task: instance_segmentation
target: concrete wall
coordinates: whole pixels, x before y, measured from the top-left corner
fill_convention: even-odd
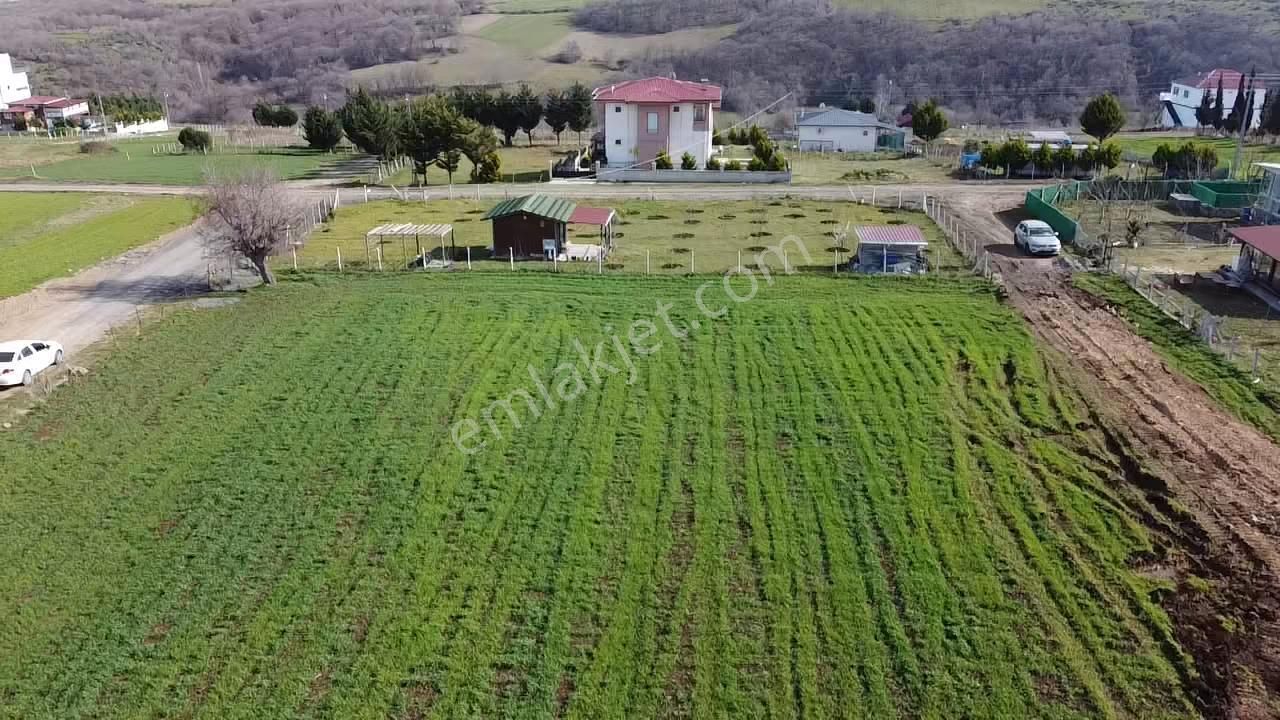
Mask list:
[[[870,127],[800,126],[798,137],[801,149],[805,151],[874,152],[877,148],[877,128]]]
[[[790,171],[773,172],[769,171],[734,171],[678,170],[612,169],[602,168],[598,170],[597,179],[602,182],[696,183],[761,184],[790,184],[792,175]]]

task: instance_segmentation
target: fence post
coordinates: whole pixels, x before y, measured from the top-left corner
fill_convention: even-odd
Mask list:
[[[380,242],[376,249],[377,265],[379,272],[383,271],[383,266],[381,244]]]
[[[694,274],[695,270],[694,260],[695,254],[693,250],[690,250],[690,274]]]
[[[1252,375],[1256,380],[1259,376],[1258,372],[1259,368],[1260,354],[1260,349],[1255,347],[1252,365]]]
[[[737,269],[739,274],[742,274],[743,270],[742,261],[742,252],[740,248],[737,252]]]
[[[367,204],[369,201],[369,190],[366,184],[363,188],[364,192],[364,202]]]
[[[337,253],[338,269],[341,274],[343,270],[343,265],[342,260],[341,251],[340,247],[336,247]]]
[[[467,269],[470,270],[472,269],[471,256],[470,246],[468,245],[466,249],[466,253]]]
[[[510,269],[514,272],[514,255],[513,248],[509,247],[509,259]]]
[[[296,246],[291,246],[291,250],[293,270],[296,271],[298,270],[297,256],[296,251]]]
[[[646,275],[650,275],[650,250],[646,249]],[[740,256],[740,250],[739,252],[739,258]]]

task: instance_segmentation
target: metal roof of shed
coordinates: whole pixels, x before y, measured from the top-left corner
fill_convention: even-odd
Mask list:
[[[854,229],[860,242],[865,244],[908,245],[927,246],[928,244],[921,231],[917,226],[909,225],[899,225],[897,226],[859,226]]]
[[[559,198],[555,198],[540,194],[534,194],[509,199],[497,204],[482,216],[481,220],[490,220],[523,213],[546,218],[562,222],[568,222],[572,216],[576,207],[575,203]]]
[[[452,231],[452,225],[446,224],[401,224],[393,223],[378,226],[367,232],[366,236],[432,236],[443,237]]]
[[[1269,257],[1280,259],[1280,226],[1261,226],[1241,227],[1230,230],[1230,234],[1241,242],[1258,250]]]

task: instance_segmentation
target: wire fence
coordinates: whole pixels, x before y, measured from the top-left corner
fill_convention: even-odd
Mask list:
[[[628,275],[677,275],[761,271],[845,275],[857,250],[850,224],[814,224],[812,233],[773,236],[753,226],[754,234],[726,243],[723,236],[703,246],[690,238],[689,247],[673,247],[663,242],[631,244],[625,237],[628,226],[621,227],[612,246],[599,253],[599,231],[589,226],[569,231],[566,241],[581,253],[563,253],[574,260],[526,258],[510,251],[493,252],[488,230],[477,238],[476,227],[481,227],[480,214],[487,205],[507,195],[494,195],[490,185],[482,196],[478,186],[459,187],[448,197],[475,203],[466,216],[453,219],[458,235],[374,238],[367,245],[361,237],[351,237],[349,229],[330,235],[334,228],[327,223],[345,207],[382,200],[371,188],[342,188],[311,206],[303,224],[290,230],[288,248],[272,259],[275,270],[335,273],[380,273],[440,271],[557,272]],[[947,274],[976,272],[991,278],[993,267],[975,234],[964,232],[932,194],[867,186],[847,188],[843,202],[908,213],[922,212],[942,228],[950,247],[936,247],[930,254],[930,272]],[[402,202],[417,203],[428,212],[436,200],[412,190],[392,188]],[[783,196],[763,195],[739,201],[757,211],[781,204]],[[407,223],[426,223],[428,218],[405,214],[401,205],[394,215]],[[892,222],[914,222],[906,216]]]
[[[1126,284],[1165,315],[1202,340],[1212,349],[1224,356],[1227,361],[1246,371],[1255,382],[1265,381],[1272,386],[1280,382],[1280,351],[1254,343],[1245,334],[1233,332],[1230,318],[1212,314],[1176,290],[1155,271],[1139,266],[1112,262],[1105,266],[1105,270],[1120,277]]]

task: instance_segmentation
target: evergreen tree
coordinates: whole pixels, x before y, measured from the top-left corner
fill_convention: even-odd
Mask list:
[[[1277,98],[1280,97],[1280,93],[1272,92],[1267,94],[1262,111],[1261,131],[1271,136],[1280,135],[1280,103],[1277,102]]]
[[[438,162],[442,154],[454,148],[461,148],[463,133],[471,127],[467,122],[449,102],[438,96],[431,96],[414,101],[408,108],[400,128],[399,143],[404,153],[410,156],[414,164],[414,174],[421,177],[425,185],[426,173],[429,166]]]
[[[358,88],[356,92],[348,97],[347,101],[338,112],[347,138],[362,151],[385,159],[398,154],[398,132],[399,114],[387,103],[370,95],[362,88]]]
[[[544,112],[542,100],[527,84],[522,84],[514,97],[515,104],[513,109],[519,129],[526,134],[530,147],[533,143],[532,133],[542,119]]]
[[[915,135],[926,142],[934,140],[947,130],[949,123],[945,115],[933,99],[918,107],[913,108],[912,119],[912,128]]]
[[[568,109],[564,91],[552,90],[547,92],[544,102],[546,121],[556,138],[557,145],[559,146],[562,132],[567,128],[569,120]]]
[[[1052,173],[1055,162],[1055,154],[1049,143],[1042,142],[1033,155],[1032,162],[1037,172],[1043,175],[1048,175]]]
[[[515,110],[516,103],[514,95],[505,90],[501,90],[493,99],[493,111],[490,125],[498,129],[503,134],[503,144],[508,147],[512,146],[512,139],[520,127],[518,115]]]
[[[1219,74],[1216,93],[1210,125],[1216,130],[1221,131],[1224,126],[1225,115],[1223,79],[1221,74]]]
[[[326,151],[331,151],[341,142],[343,135],[342,125],[336,113],[317,106],[311,106],[306,111],[303,122],[304,128],[304,136],[311,148]]]
[[[578,146],[582,145],[581,133],[585,131],[591,127],[593,118],[593,102],[591,90],[580,82],[576,82],[567,89],[563,95],[568,128],[578,134]]]
[[[1246,95],[1245,75],[1241,74],[1240,80],[1235,99],[1230,113],[1224,121],[1223,127],[1228,133],[1233,134],[1240,130],[1246,108],[1248,101]]]
[[[1081,129],[1087,134],[1095,138],[1100,142],[1104,141],[1121,130],[1125,121],[1124,112],[1117,98],[1110,92],[1090,100],[1080,117]]]

